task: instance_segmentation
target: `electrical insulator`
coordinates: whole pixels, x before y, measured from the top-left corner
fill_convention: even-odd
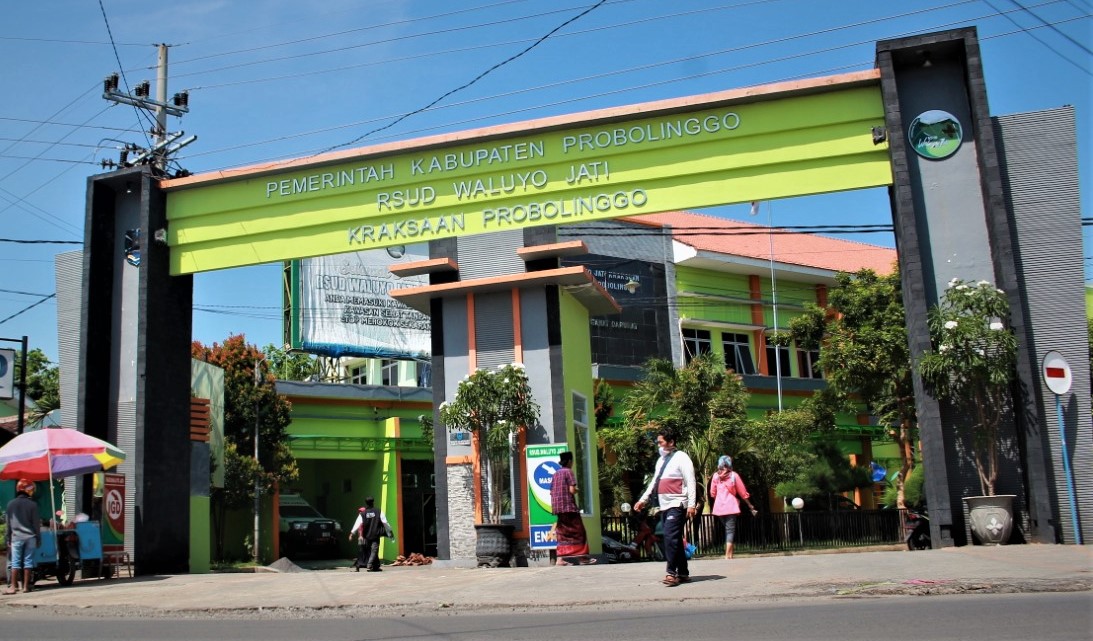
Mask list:
[[[150,82],[146,80],[140,84],[135,87],[134,92],[135,96],[140,97],[148,97],[150,93]]]
[[[103,87],[105,93],[109,93],[116,90],[118,86],[119,76],[115,73],[105,77]]]
[[[184,91],[179,93],[174,94],[173,99],[173,105],[180,107],[188,107],[188,91]]]

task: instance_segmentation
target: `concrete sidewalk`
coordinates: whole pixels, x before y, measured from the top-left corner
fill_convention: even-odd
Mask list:
[[[78,580],[69,588],[45,580],[33,593],[0,597],[0,608],[35,606],[65,612],[72,608],[113,616],[200,613],[298,613],[321,609],[326,617],[372,611],[475,610],[504,608],[551,609],[619,604],[628,607],[687,602],[763,601],[818,596],[1038,591],[1093,591],[1093,550],[1085,546],[1019,545],[1002,547],[965,547],[923,552],[885,551],[755,557],[691,561],[692,583],[669,588],[660,582],[665,573],[662,563],[599,564],[590,566],[481,569],[437,566],[387,567],[380,573],[354,572],[347,568],[307,571],[158,576],[104,580]]]

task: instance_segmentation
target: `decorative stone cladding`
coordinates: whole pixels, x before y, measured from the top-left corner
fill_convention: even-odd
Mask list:
[[[447,465],[448,503],[449,516],[450,560],[474,560],[476,537],[474,528],[475,516],[474,512],[473,469],[469,463],[460,465]]]

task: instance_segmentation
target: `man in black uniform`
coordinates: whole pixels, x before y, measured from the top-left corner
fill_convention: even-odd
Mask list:
[[[365,566],[368,572],[377,572],[381,571],[378,551],[380,539],[385,536],[390,536],[390,526],[382,512],[374,507],[374,499],[371,495],[365,498],[365,507],[359,508],[357,518],[349,535],[349,541],[354,535],[358,535],[358,555],[353,567],[359,572],[360,567]]]

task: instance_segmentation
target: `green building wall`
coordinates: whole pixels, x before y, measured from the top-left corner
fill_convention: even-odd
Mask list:
[[[588,309],[570,295],[564,293],[560,298],[560,322],[562,330],[562,366],[564,387],[567,391],[565,399],[567,428],[567,440],[570,451],[575,451],[578,441],[574,416],[574,392],[585,398],[589,441],[583,445],[587,454],[588,478],[579,479],[579,487],[586,489],[582,494],[581,507],[590,550],[597,554],[602,548],[602,539],[598,485],[598,458],[595,452],[598,447],[595,430],[593,383],[591,372],[591,342]]]

